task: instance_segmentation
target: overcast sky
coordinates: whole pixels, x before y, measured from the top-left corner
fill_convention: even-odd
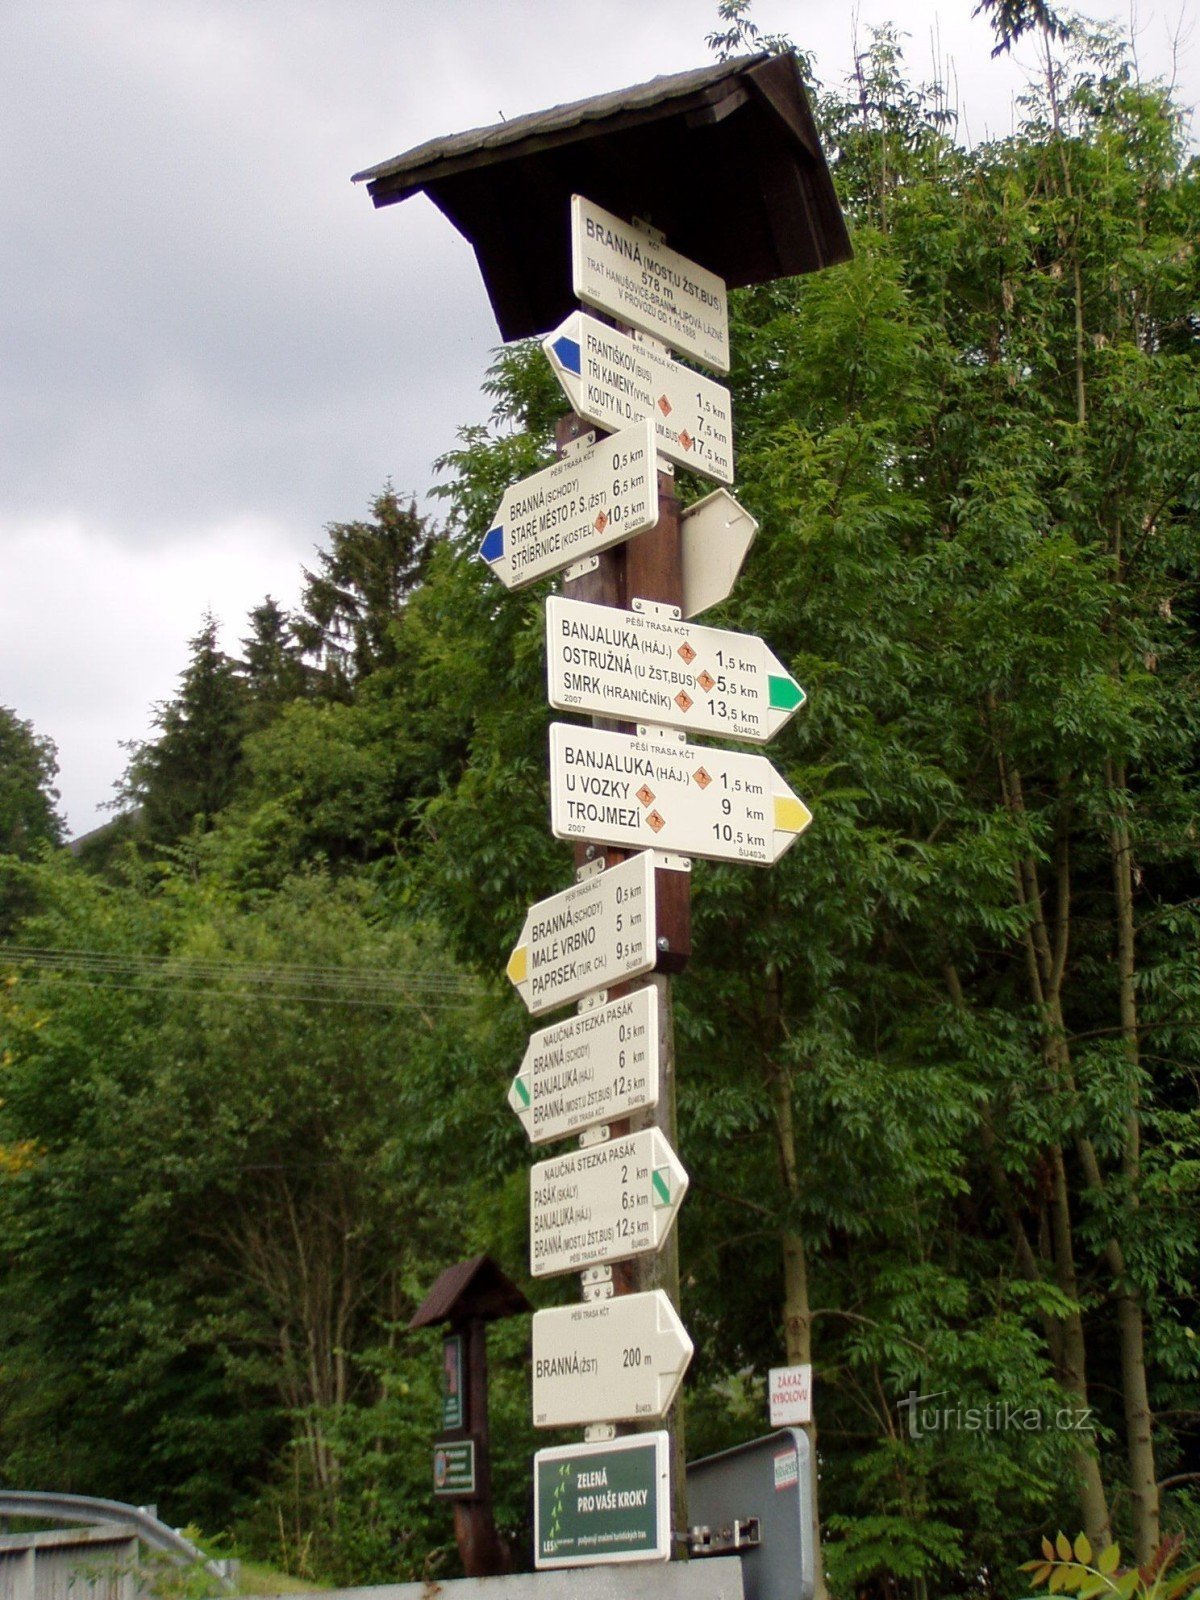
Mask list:
[[[349,174],[434,137],[706,63],[716,0],[194,0],[4,0],[0,25],[0,464],[0,699],[58,745],[63,809],[75,834],[97,825],[126,759],[119,741],[145,737],[153,703],[171,696],[206,607],[222,620],[225,647],[236,651],[248,610],[267,593],[291,605],[325,523],[358,517],[385,480],[424,496],[458,426],[487,415],[479,385],[498,335],[469,247],[423,197],[377,213]],[[970,140],[1008,131],[1029,54],[992,62],[990,32],[965,0],[859,0],[857,32],[891,19],[907,29],[909,59],[922,77],[940,60]],[[824,83],[839,83],[853,59],[854,11],[828,0],[757,0],[755,20],[813,52]],[[1142,73],[1174,75],[1186,104],[1197,101],[1196,0],[1145,3],[1136,15]],[[1086,14],[1129,22],[1128,8],[1087,4]]]

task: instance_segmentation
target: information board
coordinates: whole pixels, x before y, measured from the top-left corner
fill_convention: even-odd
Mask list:
[[[662,725],[715,736],[761,743],[770,740],[804,702],[804,692],[760,638],[673,619],[654,610],[639,613],[551,595],[546,603],[548,697],[552,707],[609,718]]]
[[[531,1013],[538,1015],[651,971],[656,961],[655,870],[653,852],[643,852],[616,866],[594,874],[530,908],[505,971]]]
[[[729,389],[678,362],[651,345],[641,342],[577,311],[541,342],[548,358],[575,412],[605,429],[616,430],[647,417],[653,420],[658,451],[674,462],[721,483],[732,483],[734,469],[732,415]]]
[[[664,1135],[657,1129],[651,1128],[579,1149],[533,1166],[530,1178],[530,1259],[534,1277],[562,1274],[658,1250],[669,1234],[688,1185],[688,1175]]]
[[[596,1444],[576,1444],[537,1451],[534,1458],[534,1505],[535,1567],[543,1568],[668,1560],[670,1552],[669,1438],[664,1430]]]
[[[728,298],[724,279],[668,247],[655,233],[644,226],[628,223],[581,196],[571,198],[573,287],[575,298],[656,337],[678,352],[690,355],[724,374],[729,368]]]
[[[561,1138],[657,1104],[659,1092],[659,1001],[657,991],[650,985],[533,1034],[508,1096],[509,1105],[520,1119],[531,1142],[538,1144]]]
[[[810,812],[765,757],[556,723],[550,729],[551,826],[556,837],[676,851],[684,855],[768,865],[778,859],[812,820]]]

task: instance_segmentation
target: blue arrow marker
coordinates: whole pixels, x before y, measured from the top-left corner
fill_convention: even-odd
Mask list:
[[[563,369],[577,376],[581,375],[581,359],[580,346],[578,342],[569,338],[564,335],[555,340],[551,347],[554,353]]]
[[[504,534],[504,526],[500,524],[489,530],[483,540],[479,550],[479,556],[486,562],[491,563],[502,557],[505,545]]]

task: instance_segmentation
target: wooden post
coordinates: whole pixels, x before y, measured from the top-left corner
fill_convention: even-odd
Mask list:
[[[495,1526],[491,1487],[486,1338],[486,1325],[480,1317],[472,1316],[464,1321],[452,1323],[452,1330],[463,1338],[464,1397],[464,1426],[475,1442],[476,1480],[474,1497],[453,1500],[455,1538],[466,1577],[496,1576],[511,1571],[511,1557]]]
[[[634,598],[681,606],[683,585],[681,519],[673,472],[658,472],[659,520],[652,528],[599,555],[594,569],[564,581],[563,591],[569,598],[629,610]],[[657,1127],[677,1151],[674,1040],[670,974],[682,971],[691,955],[690,872],[660,869],[655,872],[657,961],[655,976],[650,980],[658,990],[660,1005],[660,1098],[654,1112],[638,1117],[638,1127]],[[663,1288],[678,1313],[680,1296],[678,1234],[673,1228],[663,1248],[644,1257],[613,1264],[613,1290],[618,1295]],[[686,1458],[683,1396],[681,1391],[666,1418],[671,1457],[671,1528],[677,1532],[687,1529]],[[602,855],[608,868],[618,864],[632,853],[607,845],[578,843],[573,847],[577,870]],[[556,442],[560,458],[573,441],[596,429],[570,412],[556,424]],[[635,735],[638,725],[596,717],[593,725]],[[609,1124],[613,1137],[633,1132],[633,1119],[627,1118]],[[608,989],[610,1000],[628,992],[632,984],[627,982]],[[633,1431],[655,1431],[658,1422],[635,1423]]]
[[[511,1554],[496,1530],[492,1504],[489,1439],[486,1322],[532,1310],[524,1295],[487,1255],[481,1254],[443,1270],[408,1324],[413,1329],[448,1324],[450,1333],[443,1346],[443,1396],[441,1426],[435,1458],[435,1492],[452,1499],[455,1535],[463,1568],[468,1577],[498,1576],[511,1570]],[[469,1440],[474,1446],[474,1481],[450,1481],[448,1473],[439,1480],[438,1457],[444,1462],[457,1445],[461,1456]],[[452,1342],[461,1342],[461,1361],[452,1353]]]

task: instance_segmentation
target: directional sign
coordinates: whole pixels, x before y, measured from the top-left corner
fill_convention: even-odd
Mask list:
[[[654,526],[658,519],[658,488],[654,430],[641,420],[509,487],[478,552],[508,589],[518,588]]]
[[[573,1426],[602,1421],[621,1421],[663,1417],[672,1403],[692,1355],[693,1344],[663,1290],[652,1291],[535,1312],[532,1320],[533,1390],[533,1422],[537,1427]]]
[[[548,701],[557,709],[680,728],[722,737],[766,743],[790,718],[805,700],[804,692],[759,637],[709,628],[655,613],[624,610],[552,596],[546,601]]]
[[[518,943],[508,960],[507,974],[531,1013],[540,1014],[654,969],[655,961],[655,879],[652,853],[644,852],[617,866],[596,874],[529,908]]]
[[[671,1547],[669,1476],[669,1434],[660,1430],[599,1443],[563,1445],[534,1453],[535,1567],[563,1567],[669,1559]],[[736,1592],[742,1593],[739,1572]]]
[[[574,297],[662,340],[674,349],[693,356],[722,373],[729,370],[728,302],[725,283],[720,277],[667,247],[653,231],[642,225],[627,223],[578,194],[572,198],[572,242]]]
[[[604,730],[554,723],[550,730],[551,827],[555,836],[637,847],[652,844],[658,849],[693,856],[767,864],[773,863],[811,822],[811,813],[764,756],[664,741],[668,736],[644,739]]]
[[[531,1169],[530,1242],[531,1271],[534,1276],[555,1275],[658,1250],[668,1236],[688,1185],[688,1175],[661,1131],[651,1128],[538,1163]]]
[[[746,554],[758,530],[758,523],[727,490],[717,489],[682,513],[682,612],[685,617],[694,617],[728,597],[739,574]]]
[[[538,1144],[563,1137],[657,1104],[659,1091],[659,1016],[657,991],[649,986],[533,1034],[507,1099],[518,1115],[532,1144]]]
[[[646,417],[654,419],[658,449],[672,461],[722,483],[733,481],[732,417],[729,390],[672,359],[654,347],[621,333],[580,312],[574,312],[542,342],[553,369],[577,414],[603,427],[614,430]]]

